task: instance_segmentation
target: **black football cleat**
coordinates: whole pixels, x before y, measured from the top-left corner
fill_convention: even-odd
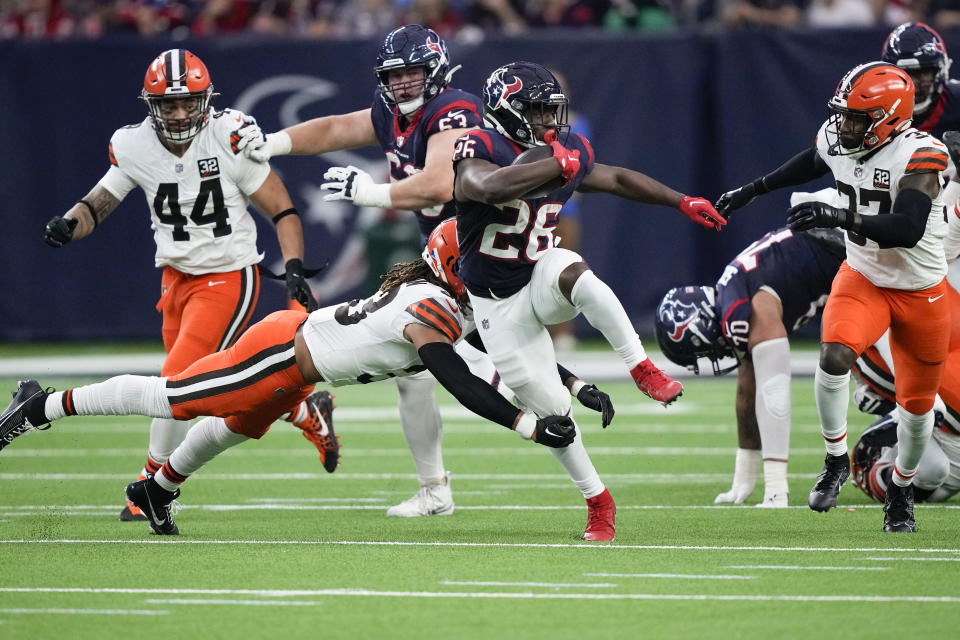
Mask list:
[[[887,485],[886,498],[884,506],[884,532],[916,532],[914,513],[914,498],[912,485],[901,487],[892,481]]]
[[[177,504],[173,502],[180,494],[179,488],[174,492],[169,492],[158,485],[153,479],[153,474],[148,474],[146,478],[129,484],[125,490],[127,499],[140,509],[147,519],[153,532],[158,535],[179,535],[179,530],[173,520],[172,505]]]
[[[49,392],[42,389],[36,380],[19,381],[17,390],[12,393],[13,399],[0,416],[0,451],[11,443],[13,439],[31,430],[44,430],[50,427],[49,423],[43,427],[31,425],[26,416],[26,404],[37,397],[45,397]]]
[[[809,493],[808,504],[813,511],[826,512],[837,505],[837,498],[841,488],[850,474],[850,460],[847,454],[834,456],[827,453],[823,468],[816,483]]]

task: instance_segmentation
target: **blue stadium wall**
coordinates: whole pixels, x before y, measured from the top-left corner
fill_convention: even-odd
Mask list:
[[[183,45],[201,56],[211,71],[220,107],[237,106],[256,116],[266,131],[318,116],[366,108],[373,97],[375,41],[313,42],[234,39],[177,42],[134,40],[64,43],[0,42],[0,190],[3,207],[0,260],[0,341],[158,338],[161,317],[153,308],[160,292],[146,202],[139,189],[131,194],[93,236],[56,251],[42,243],[43,225],[82,197],[107,170],[107,143],[115,128],[142,120],[146,112],[138,93],[147,64],[162,49]],[[475,46],[450,42],[451,57],[464,67],[455,75],[455,86],[478,93],[488,72],[516,58],[542,62],[564,71],[574,108],[589,119],[598,161],[637,169],[687,193],[715,197],[773,167],[809,145],[826,114],[826,102],[843,73],[856,64],[878,57],[886,30],[822,32],[745,32],[736,34],[625,36],[544,33],[518,40],[493,38]],[[678,284],[715,282],[724,264],[761,234],[783,223],[789,193],[768,195],[737,214],[721,234],[689,224],[678,212],[591,194],[582,200],[583,238],[581,251],[596,272],[615,289],[642,334],[650,333],[653,309],[665,290]],[[314,157],[278,158],[275,163],[304,217],[309,265],[330,259],[330,270],[313,281],[327,304],[365,293],[371,281],[364,268],[407,257],[410,253],[382,254],[410,227],[381,224],[377,212],[321,203],[319,188],[325,168],[333,164],[357,163],[385,179],[385,160],[377,150]],[[279,250],[269,222],[257,216],[265,263],[281,270]],[[285,305],[282,285],[264,280],[256,318]],[[948,47],[960,52],[960,35],[947,34]]]

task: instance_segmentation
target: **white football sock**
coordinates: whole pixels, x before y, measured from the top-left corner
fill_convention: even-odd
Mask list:
[[[166,378],[129,375],[120,375],[102,382],[73,388],[67,391],[51,393],[45,400],[45,415],[52,421],[66,416],[62,403],[62,398],[65,393],[71,393],[71,402],[77,415],[143,415],[158,418],[172,418],[172,411],[165,392]]]
[[[815,374],[815,398],[823,436],[827,453],[831,455],[842,455],[847,453],[847,424],[846,420],[849,401],[849,386],[850,372],[840,375],[827,374],[818,364]]]
[[[755,409],[764,460],[776,460],[784,462],[788,460],[791,423],[791,393],[790,352],[788,339],[784,337],[757,343],[751,351],[756,383]]]
[[[574,484],[581,492],[586,500],[603,492],[605,487],[598,474],[583,445],[580,430],[578,426],[575,441],[565,448],[550,448],[550,451],[567,472]]]
[[[760,474],[761,464],[761,452],[757,450],[738,448],[736,453],[734,477],[731,489],[716,496],[714,503],[719,504],[729,503],[742,504],[752,494]]]
[[[764,498],[766,499],[776,495],[785,495],[789,493],[787,477],[787,470],[788,462],[779,460],[765,459],[763,463],[764,487]]]
[[[626,365],[629,370],[648,358],[643,345],[621,303],[608,285],[601,280],[591,271],[585,271],[579,276],[571,290],[570,299],[576,308],[594,328],[600,332]]]
[[[911,413],[898,404],[897,409],[897,437],[898,452],[894,467],[892,478],[895,483],[901,487],[908,486],[916,475],[918,466],[933,429],[934,417],[932,410],[919,415]]]
[[[435,382],[434,378],[397,378],[399,396],[398,404],[403,432],[414,459],[421,486],[438,484],[444,479],[445,471],[442,456],[442,424],[438,406],[434,391]]]
[[[166,463],[181,476],[189,476],[216,456],[226,450],[251,438],[231,431],[227,426],[224,419],[216,417],[208,417],[201,420],[188,431],[184,440],[172,453]],[[160,486],[169,491],[175,491],[181,483],[165,475],[165,469],[155,475],[155,479]]]
[[[162,463],[166,461],[170,455],[183,441],[192,423],[190,420],[184,421],[165,418],[156,418],[151,422],[148,454],[155,462]]]

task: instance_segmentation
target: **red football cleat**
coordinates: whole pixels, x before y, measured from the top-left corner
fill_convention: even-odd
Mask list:
[[[667,376],[648,358],[633,368],[630,372],[637,386],[644,394],[666,406],[673,402],[682,395],[683,387],[681,383]]]
[[[302,421],[293,421],[293,425],[301,429],[304,437],[314,444],[318,451],[321,462],[327,472],[332,473],[337,469],[340,459],[340,448],[339,437],[335,434],[333,424],[333,396],[327,391],[323,390],[314,393],[307,397],[305,401],[309,413]]]
[[[588,520],[583,539],[589,541],[613,541],[615,536],[615,521],[616,505],[608,490],[604,489],[602,493],[586,500],[588,508]]]

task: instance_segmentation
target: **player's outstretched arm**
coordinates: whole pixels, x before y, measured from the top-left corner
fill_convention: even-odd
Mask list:
[[[577,190],[585,192],[605,192],[622,198],[645,203],[672,207],[679,210],[688,218],[699,225],[720,230],[726,222],[706,199],[682,194],[645,174],[622,167],[594,163],[592,172],[585,176]]]
[[[285,279],[289,297],[299,302],[310,312],[319,307],[304,276],[303,266],[304,250],[303,230],[299,214],[295,208],[284,184],[277,174],[272,169],[263,183],[250,197],[256,207],[274,222],[286,272]]]
[[[49,221],[45,227],[44,240],[48,245],[59,248],[71,241],[88,236],[119,205],[120,201],[102,186],[98,184],[85,196],[74,205],[62,216],[56,216]]]
[[[566,416],[550,416],[540,419],[534,415],[521,412],[486,382],[472,374],[466,364],[454,350],[451,341],[435,329],[416,323],[411,323],[404,329],[404,335],[417,349],[423,363],[444,387],[465,407],[484,418],[518,432],[523,437],[553,448],[564,448],[575,440],[576,432],[572,420]]]
[[[370,108],[350,113],[316,118],[273,133],[264,133],[255,121],[238,130],[239,139],[237,147],[245,156],[258,162],[267,162],[271,157],[279,155],[314,155],[334,151],[378,145],[371,117]]]
[[[728,191],[721,195],[716,202],[716,209],[724,218],[728,219],[732,212],[749,204],[756,197],[784,187],[802,184],[820,177],[829,172],[829,168],[819,155],[817,148],[814,146],[799,153],[772,172],[736,189]]]

